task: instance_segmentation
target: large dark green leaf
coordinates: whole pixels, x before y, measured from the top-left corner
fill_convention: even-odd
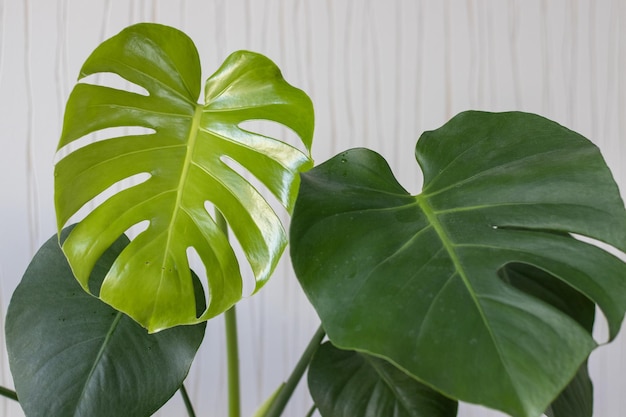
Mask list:
[[[80,78],[103,73],[113,73],[146,90],[148,95],[92,84],[90,80],[77,84],[68,100],[59,148],[71,152],[57,163],[55,170],[55,199],[59,231],[84,206],[107,190],[111,194],[81,221],[65,241],[63,248],[77,279],[85,290],[90,290],[89,277],[98,258],[123,232],[144,221],[150,222],[147,229],[138,235],[119,256],[96,293],[107,303],[128,314],[152,332],[175,325],[196,323],[222,313],[242,297],[242,281],[237,258],[225,235],[207,209],[211,203],[223,214],[238,241],[255,276],[257,290],[267,281],[286,245],[286,235],[279,219],[265,199],[232,165],[238,166],[258,179],[284,207],[291,211],[298,187],[298,172],[309,167],[313,124],[312,103],[305,93],[287,84],[277,67],[268,58],[244,51],[233,53],[206,83],[204,103],[198,105],[201,71],[197,52],[191,40],[179,30],[155,24],[139,24],[128,28],[100,45],[87,60],[81,70]],[[208,278],[208,309],[197,317],[187,255],[188,248],[194,248],[205,265]],[[241,127],[242,122],[260,119],[273,121],[292,129],[301,138],[304,151]],[[154,132],[102,139],[74,150],[76,141],[91,133],[114,127],[148,128]],[[149,174],[149,179],[116,193],[114,184],[140,174]]]
[[[626,249],[626,213],[616,185],[597,148],[583,137],[551,121],[531,114],[469,112],[460,114],[438,130],[425,133],[418,142],[415,155],[424,172],[423,194],[411,196],[397,183],[384,159],[370,150],[358,149],[347,151],[303,175],[291,228],[291,252],[296,274],[335,346],[378,354],[451,397],[499,409],[515,416],[539,416],[568,384],[596,344],[585,327],[557,307],[504,281],[498,273],[507,263],[529,264],[550,274],[599,305],[608,320],[611,339],[618,333],[626,306],[626,264],[599,248],[570,236],[574,233],[596,239],[622,250]]]
[[[317,407],[323,417],[454,417],[457,413],[457,402],[447,398],[417,381],[384,360],[362,353],[337,349],[329,342],[325,342],[317,351],[310,365],[308,376],[309,389]]]
[[[84,292],[73,277],[72,272],[54,236],[44,244],[34,257],[12,297],[6,319],[6,335],[10,366],[21,405],[28,417],[55,417],[88,416],[92,417],[149,416],[164,404],[182,384],[204,335],[205,323],[189,326],[182,326],[151,335],[133,320]],[[93,280],[101,280],[113,261],[129,242],[123,237],[116,241],[95,266]],[[202,303],[202,287],[197,283],[196,287]]]

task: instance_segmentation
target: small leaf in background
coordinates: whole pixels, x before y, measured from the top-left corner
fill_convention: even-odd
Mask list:
[[[150,416],[166,402],[182,384],[203,338],[206,323],[178,327],[151,335],[133,320],[83,291],[76,281],[58,243],[58,237],[54,236],[44,244],[34,257],[12,297],[6,319],[6,337],[10,366],[21,405],[28,417],[63,417],[74,416],[107,417],[116,416],[135,417]],[[128,239],[124,237],[118,239],[95,266],[93,279],[101,280],[110,267],[110,263],[128,245]],[[202,287],[197,283],[196,288],[202,303]]]
[[[326,342],[317,351],[311,363],[308,373],[308,385],[313,399],[322,417],[453,417],[457,414],[457,402],[445,397],[436,391],[420,383],[397,368],[385,361],[367,354],[337,349],[330,342]]]
[[[626,212],[617,187],[596,146],[578,134],[539,116],[517,112],[505,113],[463,112],[439,129],[424,133],[416,146],[416,158],[424,173],[423,193],[413,197],[402,188],[381,156],[364,148],[347,151],[303,174],[301,187],[291,223],[291,255],[297,277],[319,315],[331,341],[338,347],[365,352],[388,359],[409,373],[452,398],[488,406],[518,417],[536,417],[542,414],[578,372],[596,345],[586,325],[593,317],[578,318],[567,308],[571,291],[543,291],[546,298],[506,281],[499,273],[508,264],[530,265],[556,278],[563,288],[571,288],[599,306],[607,319],[611,340],[618,332],[626,310],[626,264],[605,250],[575,238],[572,234],[582,235],[626,251]]]
[[[70,153],[61,158],[55,168],[55,201],[59,231],[82,208],[106,191],[112,194],[86,215],[68,237],[62,247],[76,277],[85,290],[90,290],[89,278],[96,261],[118,237],[135,225],[148,221],[148,225],[120,254],[96,292],[102,300],[130,316],[152,332],[177,325],[199,323],[224,312],[242,298],[242,278],[235,252],[210,211],[215,207],[225,218],[254,274],[256,291],[268,280],[286,245],[286,235],[280,220],[262,194],[244,176],[253,175],[288,211],[292,209],[299,183],[298,173],[311,167],[310,150],[314,125],[312,103],[305,93],[287,83],[274,63],[262,55],[244,51],[232,53],[206,83],[204,104],[197,103],[200,94],[201,72],[198,54],[191,40],[180,31],[163,25],[145,23],[131,26],[98,46],[81,68],[80,79],[68,99],[59,149]],[[188,248],[194,248],[205,267],[208,279],[207,310],[197,315],[187,255]],[[302,150],[281,141],[243,128],[243,122],[266,119],[294,130],[301,140]],[[147,95],[91,83],[85,77],[110,72],[147,91]],[[79,140],[92,133],[121,127],[144,128],[149,132],[101,139],[81,147]],[[149,177],[116,193],[114,184],[141,175]]]

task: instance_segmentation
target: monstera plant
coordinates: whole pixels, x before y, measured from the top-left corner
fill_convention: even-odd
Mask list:
[[[19,400],[27,416],[150,416],[180,389],[190,416],[196,416],[182,383],[202,342],[206,320],[225,314],[228,351],[229,417],[240,417],[235,304],[242,298],[242,261],[250,265],[257,292],[270,277],[287,243],[287,232],[273,208],[281,204],[290,215],[290,253],[297,279],[322,321],[291,375],[257,411],[255,417],[278,417],[306,371],[314,410],[324,417],[449,417],[457,415],[458,400],[479,404],[519,417],[590,417],[593,412],[593,392],[586,361],[598,342],[591,336],[596,305],[608,321],[610,340],[617,336],[626,308],[626,264],[611,253],[626,250],[626,212],[616,185],[597,148],[584,137],[542,117],[524,113],[463,112],[435,131],[423,133],[416,145],[416,158],[425,176],[422,193],[412,196],[398,183],[383,157],[368,149],[350,149],[313,168],[310,154],[313,132],[313,107],[305,93],[286,83],[277,67],[264,56],[245,51],[233,53],[206,82],[201,102],[199,57],[190,39],[173,28],[152,24],[133,25],[99,46],[86,61],[67,105],[54,177],[58,233],[37,252],[12,298],[7,316],[6,337],[16,393],[5,389],[0,393]],[[274,121],[294,131],[301,142],[294,145],[262,134],[246,121]],[[98,82],[97,75],[112,73],[128,82],[125,89]],[[190,249],[196,252],[203,270],[197,274],[190,269]],[[109,135],[110,128],[122,128],[124,133]]]

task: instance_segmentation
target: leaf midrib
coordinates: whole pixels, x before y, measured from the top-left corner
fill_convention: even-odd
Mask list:
[[[426,197],[423,194],[416,197],[418,205],[422,209],[428,220],[439,237],[442,244],[449,256],[459,277],[461,278],[479,313],[485,327],[492,341],[494,347],[498,354],[499,360],[506,371],[510,382],[513,388],[517,391],[517,388],[506,363],[503,353],[489,324],[488,320],[475,292],[458,257],[454,247],[455,245],[448,237],[442,225],[439,221],[435,210],[430,205]]]
[[[383,367],[378,364],[375,359],[370,357],[366,354],[362,354],[363,357],[366,363],[370,365],[385,385],[393,394],[397,402],[405,411],[409,412],[413,411],[410,403],[407,402],[405,398],[396,387],[394,383],[383,368]]]
[[[161,267],[161,271],[165,270],[167,258],[167,254],[170,252],[170,248],[172,244],[173,236],[172,230],[177,222],[178,215],[181,208],[181,204],[184,192],[183,193],[189,172],[189,168],[192,164],[192,158],[198,134],[200,122],[202,117],[202,106],[196,104],[196,107],[188,135],[187,147],[187,151],[183,162],[183,166],[177,190],[176,199],[170,222],[167,228],[167,237],[164,249]],[[163,282],[163,276],[161,275],[152,306],[152,311],[149,317],[155,317],[158,296]]]
[[[83,385],[83,388],[78,398],[76,403],[76,407],[74,411],[74,416],[78,417],[79,405],[86,393],[87,387],[96,369],[97,368],[104,353],[109,344],[109,342],[119,323],[123,316],[122,312],[117,312],[117,313],[113,321],[109,327],[109,329],[105,337],[95,358],[92,366],[87,376]]]

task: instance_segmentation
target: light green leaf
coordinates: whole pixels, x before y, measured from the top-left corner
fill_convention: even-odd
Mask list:
[[[323,417],[454,417],[457,413],[457,402],[445,397],[432,389],[420,383],[384,360],[362,353],[337,349],[330,342],[326,342],[317,351],[311,363],[308,374],[309,389],[317,407]]]
[[[299,184],[298,172],[311,166],[310,154],[313,126],[312,102],[304,93],[286,83],[277,67],[268,58],[244,51],[233,53],[206,83],[204,104],[196,103],[200,92],[200,67],[197,52],[191,40],[178,30],[155,24],[139,24],[128,28],[100,45],[85,62],[79,78],[102,73],[114,73],[146,90],[148,95],[87,83],[77,84],[68,100],[59,148],[70,149],[69,145],[88,134],[112,127],[140,127],[152,129],[153,133],[113,137],[80,147],[59,161],[55,169],[55,199],[59,231],[83,206],[108,189],[112,195],[88,214],[71,233],[62,247],[81,286],[89,291],[89,276],[98,258],[124,231],[146,220],[150,225],[132,241],[113,264],[101,287],[91,291],[107,303],[132,317],[152,332],[177,325],[197,323],[224,312],[241,298],[242,284],[238,261],[230,244],[207,209],[207,203],[214,205],[225,218],[241,246],[255,277],[257,290],[267,281],[286,245],[286,236],[279,219],[258,190],[228,164],[233,161],[265,185],[283,206],[291,210]],[[208,277],[208,307],[197,317],[187,255],[188,248],[194,248],[205,265]],[[278,140],[240,128],[244,121],[264,119],[283,124],[298,133],[305,152]],[[113,184],[139,174],[149,174],[149,179],[116,193]]]
[[[71,270],[54,236],[44,244],[34,257],[12,297],[6,317],[6,338],[10,366],[20,403],[27,416],[58,417],[79,416],[102,417],[120,416],[135,417],[150,416],[166,402],[182,384],[204,336],[205,323],[179,327],[151,335],[133,320],[84,292],[74,278]],[[96,264],[93,280],[101,280],[113,261],[128,243],[127,237],[120,237]],[[196,279],[200,307],[202,302],[202,287]]]
[[[291,255],[298,278],[320,317],[331,341],[338,347],[372,353],[385,358],[450,397],[499,409],[514,416],[538,417],[571,380],[596,345],[588,330],[562,309],[506,282],[498,273],[509,263],[526,264],[545,271],[597,304],[608,319],[611,339],[618,333],[626,307],[626,264],[602,249],[571,237],[572,232],[626,250],[626,214],[618,189],[597,148],[582,136],[534,114],[467,112],[458,115],[440,129],[423,134],[416,147],[416,157],[424,173],[423,193],[414,197],[397,183],[384,159],[370,150],[358,149],[347,151],[302,175],[302,184],[291,224]]]

